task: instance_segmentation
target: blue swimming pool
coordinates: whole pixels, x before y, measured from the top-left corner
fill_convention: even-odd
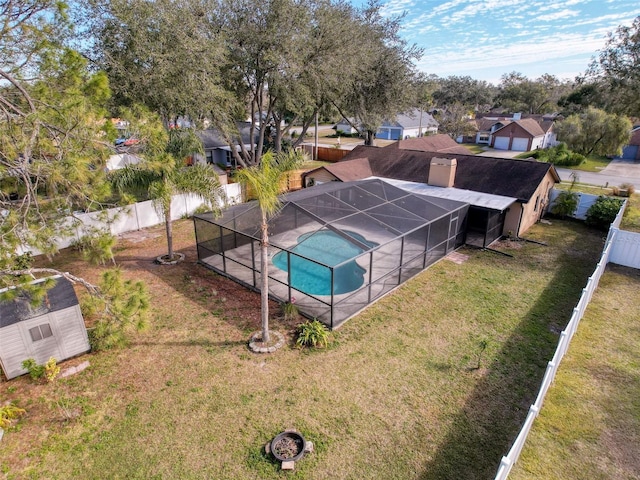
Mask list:
[[[364,250],[329,229],[320,231],[304,234],[299,237],[297,245],[291,251],[307,258],[291,255],[291,286],[296,289],[309,294],[318,295],[331,295],[331,273],[330,269],[306,259],[310,258],[329,266],[334,266],[360,255]],[[350,292],[357,289],[363,285],[366,270],[359,266],[356,261],[353,260],[334,270],[334,294],[341,294]],[[273,257],[273,264],[278,268],[284,271],[288,271],[287,252],[280,252]],[[376,243],[366,240],[363,236],[353,232],[345,231],[344,233],[356,239],[362,244],[375,247]]]

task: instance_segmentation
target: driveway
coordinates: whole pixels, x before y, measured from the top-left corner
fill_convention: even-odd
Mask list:
[[[523,152],[519,151],[499,150],[488,148],[487,150],[477,155],[479,156],[483,156],[497,158],[514,158]]]

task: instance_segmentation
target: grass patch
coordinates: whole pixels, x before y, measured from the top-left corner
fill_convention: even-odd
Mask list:
[[[571,167],[572,169],[585,171],[590,172],[597,172],[601,171],[608,166],[612,159],[602,156],[592,154],[592,155],[587,156],[586,160],[580,165],[575,167]]]
[[[465,144],[467,143],[461,145],[465,147],[473,152],[473,154],[478,154],[482,153],[486,151],[486,147],[476,144]]]
[[[161,236],[125,245],[116,258],[126,277],[145,280],[153,298],[155,328],[134,338],[129,349],[88,355],[62,365],[89,359],[92,366],[79,375],[38,386],[22,378],[0,385],[1,400],[14,400],[28,411],[18,430],[5,434],[0,469],[10,478],[129,478],[304,479],[369,478],[438,480],[492,478],[523,422],[562,331],[602,249],[601,233],[589,230],[578,222],[553,221],[551,225],[535,225],[527,235],[548,245],[513,242],[496,247],[515,255],[511,258],[469,248],[467,263],[439,262],[345,324],[334,336],[330,347],[310,354],[294,347],[295,325],[284,323],[274,303],[271,327],[285,333],[289,345],[272,355],[262,356],[247,352],[248,335],[260,327],[259,296],[197,265],[192,222],[175,221],[175,249],[187,255],[184,263],[163,268],[152,261],[165,247]],[[263,451],[264,444],[285,428],[296,428],[315,444],[317,450],[297,464],[294,472],[283,472]],[[95,280],[101,271],[82,263],[73,252],[64,252],[54,261],[56,266]],[[66,419],[51,405],[58,399],[75,408],[77,415]]]
[[[640,287],[640,277],[637,270],[611,265],[603,276],[600,283],[550,389],[540,414],[534,425],[520,458],[509,478],[514,479],[545,478],[582,479],[625,479],[640,478],[640,454],[637,447],[640,443],[640,364],[638,358],[637,292]]]
[[[588,156],[584,162],[580,165],[567,167],[567,166],[558,165],[558,168],[569,168],[572,170],[584,171],[589,172],[597,172],[601,171],[608,166],[612,159],[602,156],[592,154]],[[519,154],[514,158],[522,159],[526,159],[531,157],[531,151]]]

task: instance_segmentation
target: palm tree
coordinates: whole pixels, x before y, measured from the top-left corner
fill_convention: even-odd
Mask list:
[[[186,166],[184,162],[189,156],[195,153],[202,153],[203,149],[200,141],[192,129],[176,129],[170,131],[164,151],[155,152],[151,150],[141,162],[110,173],[112,183],[121,192],[132,189],[146,189],[148,194],[159,214],[164,216],[168,251],[166,257],[168,261],[174,260],[172,236],[171,207],[172,196],[176,194],[194,194],[202,200],[208,202],[215,211],[219,211],[219,202],[224,201],[226,197],[214,168],[210,165],[197,164],[192,166]]]
[[[261,308],[262,342],[268,343],[270,340],[268,318],[269,314],[268,295],[268,248],[269,244],[268,225],[269,219],[278,213],[281,204],[279,197],[281,189],[281,182],[288,171],[293,169],[301,163],[306,158],[303,153],[293,150],[289,150],[275,154],[269,150],[261,157],[261,164],[237,171],[235,177],[244,187],[248,187],[256,198],[261,212],[261,259],[260,263],[261,279]]]

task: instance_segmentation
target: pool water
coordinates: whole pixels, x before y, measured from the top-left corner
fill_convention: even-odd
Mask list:
[[[307,259],[310,258],[329,266],[334,266],[355,257],[364,252],[362,249],[330,230],[321,230],[316,232],[303,234],[298,239],[298,243],[291,251],[305,257],[291,256],[291,287],[309,294],[320,295],[331,295],[331,271],[327,267],[313,262]],[[357,289],[363,285],[366,270],[359,266],[356,261],[353,260],[334,270],[334,294],[348,293]],[[273,264],[278,268],[284,271],[288,270],[287,252],[282,251],[273,256]],[[354,232],[343,232],[364,244],[375,248],[376,243],[368,241],[362,236]]]

